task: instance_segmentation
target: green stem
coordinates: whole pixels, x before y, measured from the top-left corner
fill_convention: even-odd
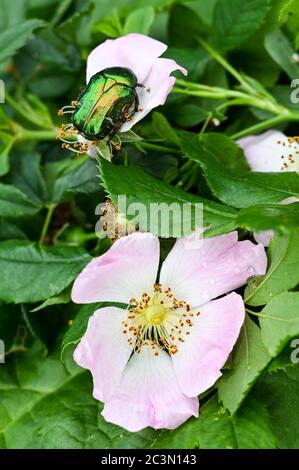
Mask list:
[[[226,59],[222,56],[213,48],[208,44],[201,38],[198,38],[199,43],[204,47],[213,58],[227,70],[230,74],[236,78],[236,79],[243,87],[246,90],[251,94],[256,95],[256,90],[248,84],[241,74],[230,64],[226,61]]]
[[[96,233],[84,233],[86,234],[82,234],[81,239],[82,237],[82,241],[87,241],[97,239],[98,237]]]
[[[199,83],[190,82],[183,79],[176,79],[176,85],[174,88],[178,93],[182,92],[181,87],[185,90],[190,94],[195,93],[199,93],[199,92],[203,93],[205,92],[210,93],[218,99],[218,96],[227,98],[231,97],[244,98],[252,97],[252,95],[244,92],[245,91],[233,90],[215,86],[211,86]]]
[[[229,137],[234,138],[232,139],[236,140],[249,135],[255,134],[262,131],[275,127],[277,125],[290,121],[299,121],[299,113],[298,116],[297,116],[292,113],[289,114],[281,116],[276,116],[272,118],[256,124],[234,134]]]
[[[52,218],[53,213],[56,207],[56,204],[50,204],[48,207],[47,215],[46,216],[42,229],[39,241],[40,246],[41,245],[43,244],[48,231],[49,226]]]
[[[204,123],[199,133],[199,135],[205,134],[203,133],[205,132],[208,125],[211,119],[212,115],[212,113],[208,113],[208,115],[204,122]]]
[[[5,97],[10,106],[14,108],[19,114],[29,122],[30,122],[38,127],[44,128],[44,123],[39,119],[41,118],[36,118],[30,114],[26,108],[18,103],[6,92]]]
[[[190,96],[207,98],[214,99],[227,99],[231,97],[235,97],[236,96],[233,90],[226,90],[224,89],[220,91],[212,88],[212,86],[209,90],[207,89],[202,89],[182,88],[175,86],[172,90],[173,93],[180,94],[184,94]],[[238,97],[239,96],[238,92],[236,92]]]
[[[181,152],[177,149],[173,147],[169,147],[151,143],[150,142],[140,141],[139,140],[138,144],[141,148],[154,150],[164,152],[168,152],[177,154],[181,154]]]
[[[41,140],[39,141],[51,140],[56,139],[56,138],[59,134],[59,129],[57,128],[52,129],[54,130],[33,130],[23,129],[19,136],[19,140],[25,141],[28,140]]]
[[[127,149],[125,149],[124,154],[124,166],[128,166],[128,154]]]

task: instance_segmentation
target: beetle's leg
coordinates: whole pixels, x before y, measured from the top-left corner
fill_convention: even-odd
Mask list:
[[[121,149],[121,145],[122,143],[120,138],[118,134],[115,133],[111,139],[110,140],[112,144],[114,149],[117,151],[119,151]],[[112,142],[113,139],[115,139],[118,141],[116,142]]]
[[[128,112],[124,113],[124,120],[126,121],[130,121],[136,112],[140,111],[139,106],[139,99],[137,95],[138,94],[136,94],[133,105],[134,105],[132,113],[130,115]]]
[[[140,111],[139,110],[139,98],[137,94],[136,93],[134,104],[134,112]]]

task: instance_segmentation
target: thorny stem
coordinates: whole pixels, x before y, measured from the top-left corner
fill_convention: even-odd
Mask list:
[[[48,209],[44,223],[42,229],[41,235],[39,240],[39,244],[41,245],[43,244],[48,231],[49,226],[52,218],[53,213],[56,207],[56,204],[50,204],[48,207]]]

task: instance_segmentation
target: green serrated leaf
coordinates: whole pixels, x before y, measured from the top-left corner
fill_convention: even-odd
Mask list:
[[[193,195],[171,186],[151,176],[140,168],[131,166],[127,167],[112,164],[102,159],[100,165],[102,178],[104,187],[112,200],[117,206],[118,202],[118,195],[126,195],[126,214],[122,214],[127,218],[132,218],[136,213],[130,213],[130,205],[134,208],[133,204],[137,203],[139,209],[144,208],[146,214],[140,213],[139,222],[140,228],[146,231],[150,231],[155,234],[168,237],[172,235],[182,234],[186,226],[195,228],[196,219],[192,211],[185,216],[183,211],[181,212],[182,216],[183,224],[179,221],[178,226],[171,218],[166,228],[161,222],[161,220],[153,217],[148,220],[148,213],[151,218],[152,204],[156,204],[155,208],[169,207],[174,203],[178,205],[182,208],[185,203],[194,208],[196,204],[203,204],[203,221],[204,225],[210,225],[220,232],[232,230],[235,226],[235,213],[233,209]],[[165,206],[158,206],[160,203]]]
[[[6,140],[1,144],[0,149],[0,176],[2,176],[8,173],[10,165],[9,158],[11,149],[12,149],[14,142],[14,138],[10,138]]]
[[[276,234],[270,245],[268,252],[269,262],[267,271],[265,275],[250,281],[245,291],[245,302],[252,306],[264,305],[272,299],[276,295],[287,290],[295,287],[299,282],[299,242],[298,231],[296,230],[284,235]]]
[[[153,22],[155,18],[155,10],[151,5],[146,7],[137,9],[128,15],[124,27],[123,34],[138,33],[147,35]]]
[[[45,357],[43,349],[36,343],[27,353],[17,356],[7,365],[1,365],[0,388],[0,448],[19,448],[23,449],[40,448],[44,449],[121,448],[146,448],[153,439],[154,431],[148,429],[138,433],[129,433],[118,427],[105,422],[99,414],[99,404],[92,396],[92,381],[89,373],[75,365],[71,356],[71,351],[65,355],[65,362],[60,362],[57,352]]]
[[[48,188],[50,202],[57,203],[73,193],[85,193],[96,192],[99,187],[96,164],[95,160],[89,157],[83,157],[83,156],[75,160],[64,160],[60,162],[50,163],[45,166],[43,171],[45,180]]]
[[[252,386],[262,372],[270,361],[271,357],[264,347],[261,336],[261,332],[258,326],[251,320],[247,317],[241,331],[241,333],[233,352],[232,359],[233,365],[232,369],[224,372],[223,376],[218,383],[218,387],[219,397],[225,407],[233,414],[237,411]]]
[[[40,210],[40,206],[34,202],[29,199],[26,195],[17,188],[13,186],[6,184],[0,183],[0,216],[6,218],[14,219],[33,216]]]
[[[280,371],[274,374],[268,375],[262,380],[258,390],[258,397],[262,400],[269,411],[271,426],[277,438],[277,444],[279,448],[288,449],[298,449],[299,445],[298,414],[299,416],[299,369],[298,365],[285,371]]]
[[[20,23],[25,19],[26,7],[27,0],[16,0],[12,3],[11,0],[2,0],[1,3],[0,32],[1,31],[10,26],[13,26]]]
[[[35,19],[30,20],[26,20],[19,24],[8,27],[0,32],[0,41],[1,45],[0,58],[0,63],[11,57],[15,54],[17,50],[23,46],[30,37],[33,31],[34,30],[41,27],[46,24],[41,20]]]
[[[299,64],[294,61],[293,56],[295,53],[295,51],[291,44],[285,35],[283,34],[281,30],[277,29],[267,34],[265,38],[265,47],[267,51],[272,58],[288,75],[292,79],[298,78],[299,74]]]
[[[180,448],[189,449],[193,448],[208,449],[250,449],[275,448],[275,438],[271,429],[269,416],[263,404],[257,400],[249,397],[239,411],[232,418],[223,408],[219,406],[216,395],[200,408],[200,415],[198,419],[190,419],[183,425],[177,429],[172,431],[162,431],[157,434],[152,446],[155,448]]]
[[[5,358],[3,354],[8,353],[14,342],[16,338],[17,334],[18,327],[20,322],[20,314],[21,314],[19,306],[14,306],[10,304],[6,304],[0,301],[0,338],[4,343],[5,347],[5,351],[0,350],[0,363],[1,369]]]
[[[12,169],[11,182],[32,201],[39,205],[43,205],[47,199],[47,188],[40,169],[41,155],[34,152],[18,152],[13,155],[12,162]]]
[[[271,300],[261,312],[260,323],[262,338],[264,344],[270,355],[274,357],[279,354],[285,345],[294,337],[299,336],[299,318],[298,314],[299,310],[299,292],[284,292]]]
[[[179,137],[178,137],[176,132],[171,126],[166,118],[163,114],[156,112],[154,112],[152,118],[153,129],[156,134],[161,138],[177,145],[179,144]]]
[[[205,174],[208,183],[215,196],[223,202],[234,207],[239,208],[247,207],[253,205],[267,203],[278,203],[285,198],[299,196],[299,175],[294,172],[284,173],[261,173],[242,170],[236,162],[237,168],[231,168],[230,157],[234,163],[231,151],[227,152],[219,145],[218,147],[209,145],[209,134],[198,137],[198,135],[184,132],[181,138],[181,147],[185,154],[191,159],[199,163]],[[228,139],[228,137],[220,136],[219,141],[221,138]],[[237,146],[232,141],[231,146]]]
[[[246,40],[260,29],[270,8],[271,2],[270,0],[248,0],[245,2],[242,0],[219,0],[216,5],[214,15],[214,26],[213,24],[214,39],[218,47],[225,50],[228,50],[240,47]]]
[[[274,229],[285,233],[289,229],[299,227],[299,202],[286,205],[258,205],[242,209],[239,212],[236,219],[239,227],[246,228],[252,231],[260,231]]]
[[[47,307],[60,304],[64,304],[70,302],[71,298],[71,289],[67,288],[58,295],[50,298],[44,301],[43,303],[31,310],[31,312],[36,312],[41,310]]]
[[[79,272],[81,271],[90,259],[90,255],[82,249],[77,247],[62,246],[50,247],[42,247],[30,242],[18,240],[12,240],[0,242],[0,269],[6,274],[2,278],[0,289],[0,299],[9,302],[19,303],[22,302],[36,302],[41,301],[58,294],[68,286]]]

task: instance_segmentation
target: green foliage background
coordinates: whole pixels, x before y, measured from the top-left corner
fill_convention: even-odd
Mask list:
[[[291,135],[298,135],[299,107],[290,101],[290,81],[299,77],[299,64],[295,54],[299,47],[299,0],[13,0],[0,0],[0,76],[5,82],[6,104],[0,104],[0,336],[5,343],[5,364],[0,364],[0,448],[299,448],[299,368],[291,360],[291,339],[299,336],[299,202],[288,206],[278,204],[283,198],[299,195],[298,173],[262,174],[250,172],[240,149],[235,142],[239,137],[275,127]],[[81,307],[70,302],[70,290],[73,280],[91,258],[108,250],[110,242],[94,236],[95,206],[109,197],[116,202],[118,194],[126,194],[130,202],[203,202],[204,220],[210,226],[209,237],[239,228],[240,238],[251,238],[254,230],[274,229],[275,236],[268,251],[269,269],[264,277],[250,280],[243,293],[248,312],[239,340],[221,378],[213,389],[201,397],[201,415],[173,431],[146,431],[131,433],[105,422],[100,414],[102,404],[92,399],[92,380],[90,374],[74,364],[71,351],[84,332],[89,317],[95,309],[94,305]],[[86,156],[76,157],[61,148],[56,138],[60,124],[56,111],[75,98],[85,82],[85,64],[89,52],[106,38],[115,38],[131,32],[145,33],[170,45],[164,56],[174,59],[190,71],[185,82],[180,77],[165,106],[154,112],[133,129],[141,138],[124,144],[111,163],[102,160],[99,171],[95,161]],[[163,253],[167,253],[172,241],[162,239]]]

